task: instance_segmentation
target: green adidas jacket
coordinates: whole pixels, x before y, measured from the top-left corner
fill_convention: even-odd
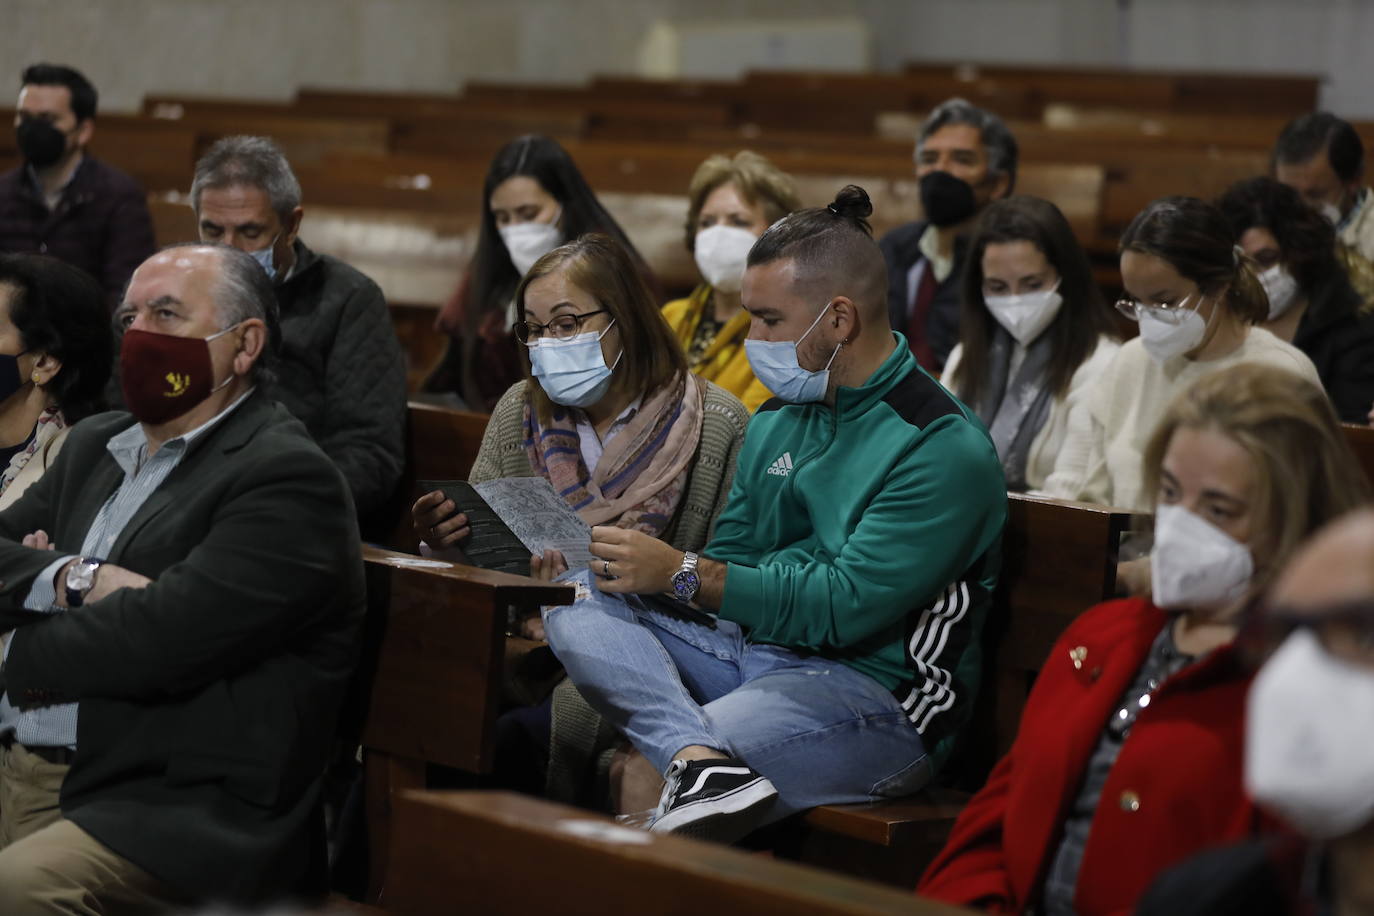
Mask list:
[[[835,406],[767,401],[749,423],[729,498],[704,555],[729,564],[720,616],[748,627],[752,639],[835,658],[874,678],[892,691],[922,735],[937,765],[949,751],[949,739],[968,716],[981,668],[979,635],[995,586],[1007,505],[1002,468],[986,432],[973,413],[919,367],[899,333],[895,351],[862,387],[838,389]]]

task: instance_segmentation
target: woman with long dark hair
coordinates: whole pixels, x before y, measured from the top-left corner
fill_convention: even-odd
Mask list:
[[[566,151],[553,139],[538,135],[524,135],[503,146],[493,158],[483,185],[482,215],[475,252],[462,285],[441,313],[436,325],[451,335],[448,352],[425,386],[428,391],[456,392],[471,409],[487,412],[522,374],[517,344],[510,329],[514,320],[513,301],[521,278],[537,259],[567,241],[591,232],[607,235],[623,246],[657,300],[658,294],[653,276],[616,221],[601,204]]]
[[[1074,411],[1081,410],[1096,381],[1119,348],[1116,329],[1084,253],[1064,216],[1052,202],[1019,194],[990,204],[980,219],[971,240],[963,283],[960,340],[947,361],[941,381],[975,410],[993,437],[1011,491],[1046,488]]]
[[[1334,228],[1319,212],[1308,205],[1294,189],[1266,176],[1235,183],[1217,202],[1232,228],[1235,242],[1255,262],[1268,299],[1269,313],[1262,326],[1284,341],[1290,342],[1310,357],[1342,422],[1364,424],[1374,398],[1374,317],[1359,314],[1363,304],[1337,254]]]

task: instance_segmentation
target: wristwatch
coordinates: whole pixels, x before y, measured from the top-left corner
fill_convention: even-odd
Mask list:
[[[68,567],[65,579],[65,594],[67,606],[71,608],[81,607],[86,596],[93,586],[97,569],[106,562],[100,558],[80,557]]]
[[[700,580],[696,570],[699,554],[689,551],[684,553],[683,563],[679,570],[671,576],[671,581],[675,597],[684,602],[690,602],[695,598],[700,586]]]

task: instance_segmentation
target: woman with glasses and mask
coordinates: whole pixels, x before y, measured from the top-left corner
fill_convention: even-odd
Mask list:
[[[1047,492],[1053,496],[1133,509],[1146,509],[1152,493],[1141,488],[1141,458],[1147,438],[1170,400],[1194,381],[1211,372],[1244,363],[1260,363],[1294,371],[1320,386],[1316,369],[1305,354],[1257,325],[1268,319],[1268,299],[1247,258],[1233,240],[1231,227],[1217,207],[1192,197],[1168,197],[1153,202],[1132,220],[1120,242],[1120,268],[1126,295],[1116,307],[1139,325],[1139,336],[1125,343],[1101,376],[1084,409],[1072,419]]]
[[[734,156],[712,155],[699,166],[689,185],[686,241],[704,280],[689,297],[668,303],[662,312],[685,349],[690,370],[736,394],[751,412],[772,395],[755,377],[745,353],[744,341],[750,326],[749,316],[741,307],[741,286],[749,250],[766,228],[801,205],[791,178],[758,153],[743,150]]]
[[[1073,412],[1084,410],[1083,403],[1120,347],[1115,325],[1092,275],[1090,265],[1063,215],[1052,202],[1019,195],[990,203],[977,224],[968,249],[968,267],[964,275],[959,344],[952,350],[940,381],[974,409],[989,431],[1002,462],[1009,491],[1040,490],[1054,485],[1050,479]]]
[[[534,262],[515,293],[515,336],[523,346],[525,379],[514,383],[496,404],[468,481],[475,483],[501,477],[544,476],[589,525],[615,525],[647,532],[689,552],[703,548],[710,526],[726,500],[735,460],[749,415],[737,397],[688,372],[683,350],[663,319],[626,248],[608,236],[592,234],[555,249]],[[417,533],[435,552],[460,545],[471,533],[467,518],[439,490],[419,498],[411,510]],[[534,558],[532,573],[549,579],[567,569],[560,556]],[[537,614],[524,623],[527,635],[543,636]]]
[[[1364,425],[1374,398],[1374,318],[1361,315],[1362,299],[1354,289],[1336,252],[1335,232],[1330,222],[1306,203],[1295,190],[1269,177],[1258,177],[1234,184],[1216,203],[1231,226],[1236,243],[1257,266],[1259,279],[1267,295],[1269,310],[1262,327],[1303,351],[1312,361],[1342,421]]]
[[[1307,536],[1367,499],[1368,484],[1347,446],[1325,393],[1292,371],[1247,363],[1210,374],[1192,384],[1168,406],[1145,447],[1140,487],[1155,511],[1151,596],[1111,601],[1088,610],[1073,622],[1052,649],[1028,699],[1014,745],[957,820],[948,844],[921,879],[918,894],[990,910],[1062,916],[1128,912],[1160,871],[1207,847],[1257,834],[1271,826],[1248,795],[1241,773],[1245,750],[1245,704],[1252,671],[1236,642],[1244,607],[1265,590]]]
[[[633,267],[656,293],[656,280],[613,217],[603,207],[566,151],[552,138],[528,134],[506,144],[494,155],[483,185],[481,218],[476,248],[460,288],[441,311],[435,326],[451,336],[445,357],[423,387],[430,392],[456,392],[470,409],[489,412],[500,396],[521,376],[518,347],[509,332],[514,316],[513,298],[523,275],[544,254],[567,241],[594,232],[610,236],[625,248]]]

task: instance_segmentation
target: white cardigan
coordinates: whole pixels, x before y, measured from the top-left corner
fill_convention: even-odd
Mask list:
[[[1068,391],[1063,395],[1052,399],[1048,417],[1032,442],[1027,457],[1025,479],[1031,491],[1048,490],[1054,483],[1053,472],[1068,433],[1073,415],[1086,409],[1085,404],[1099,377],[1110,363],[1122,345],[1108,336],[1099,337],[1097,346],[1072,375]],[[952,389],[953,374],[962,359],[962,344],[957,344],[950,353],[941,377],[942,384]]]
[[[1075,416],[1046,489],[1053,497],[1085,501],[1149,512],[1154,495],[1142,491],[1142,454],[1161,416],[1175,396],[1204,375],[1242,363],[1265,364],[1295,372],[1321,388],[1320,378],[1307,355],[1260,327],[1251,327],[1242,345],[1230,354],[1209,361],[1194,361],[1178,356],[1161,364],[1148,355],[1138,337],[1126,342],[1103,374],[1085,409]]]

